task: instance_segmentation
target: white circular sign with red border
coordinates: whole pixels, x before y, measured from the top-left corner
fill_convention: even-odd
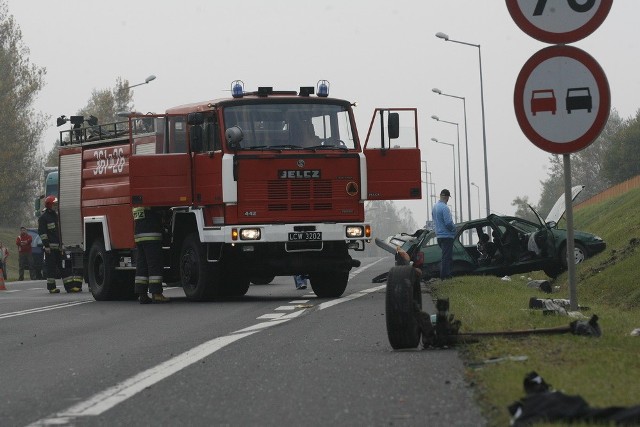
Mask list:
[[[579,151],[593,142],[600,134],[608,119],[610,110],[610,91],[606,75],[595,59],[582,50],[574,47],[558,45],[545,48],[537,52],[525,63],[517,79],[514,91],[514,104],[516,117],[521,128],[529,140],[540,148],[551,153],[564,154]]]
[[[530,36],[542,42],[564,44],[575,42],[584,38],[596,30],[603,22],[607,16],[613,4],[613,0],[506,0],[506,5],[513,19],[520,29]]]

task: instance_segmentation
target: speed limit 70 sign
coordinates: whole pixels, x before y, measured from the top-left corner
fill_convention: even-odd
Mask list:
[[[597,29],[606,18],[612,6],[613,0],[506,0],[507,7],[514,21],[525,33],[538,40],[548,43],[567,44],[583,39]]]

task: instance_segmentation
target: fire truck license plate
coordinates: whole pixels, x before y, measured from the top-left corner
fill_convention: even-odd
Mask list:
[[[289,232],[288,235],[288,241],[317,241],[322,240],[322,232]]]

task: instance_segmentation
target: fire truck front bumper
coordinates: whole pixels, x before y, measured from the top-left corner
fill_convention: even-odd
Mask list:
[[[369,223],[323,223],[303,224],[264,224],[229,226],[218,227],[204,230],[204,242],[219,242],[248,245],[266,243],[283,243],[291,251],[302,250],[322,247],[323,243],[340,241],[348,243],[367,242],[371,240],[371,228]]]

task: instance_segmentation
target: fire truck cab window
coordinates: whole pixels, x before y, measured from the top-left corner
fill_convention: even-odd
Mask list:
[[[415,119],[413,111],[393,111],[398,114],[399,122],[399,137],[390,139],[388,130],[389,118],[389,112],[384,110],[382,118],[379,113],[375,114],[372,128],[367,141],[367,148],[372,149],[413,149],[417,147],[415,124]]]
[[[203,134],[204,142],[203,147],[204,151],[218,151],[222,148],[221,144],[220,135],[220,131],[217,119],[215,115],[205,115],[204,130]]]
[[[185,117],[179,116],[181,117],[169,117],[169,148],[167,152],[172,153],[187,153],[186,122]]]
[[[335,104],[327,104],[283,103],[266,105],[252,104],[228,107],[224,110],[225,129],[236,126],[242,129],[243,137],[241,144],[241,149],[249,150],[256,149],[355,149],[354,137],[351,127],[351,120],[347,105]]]

